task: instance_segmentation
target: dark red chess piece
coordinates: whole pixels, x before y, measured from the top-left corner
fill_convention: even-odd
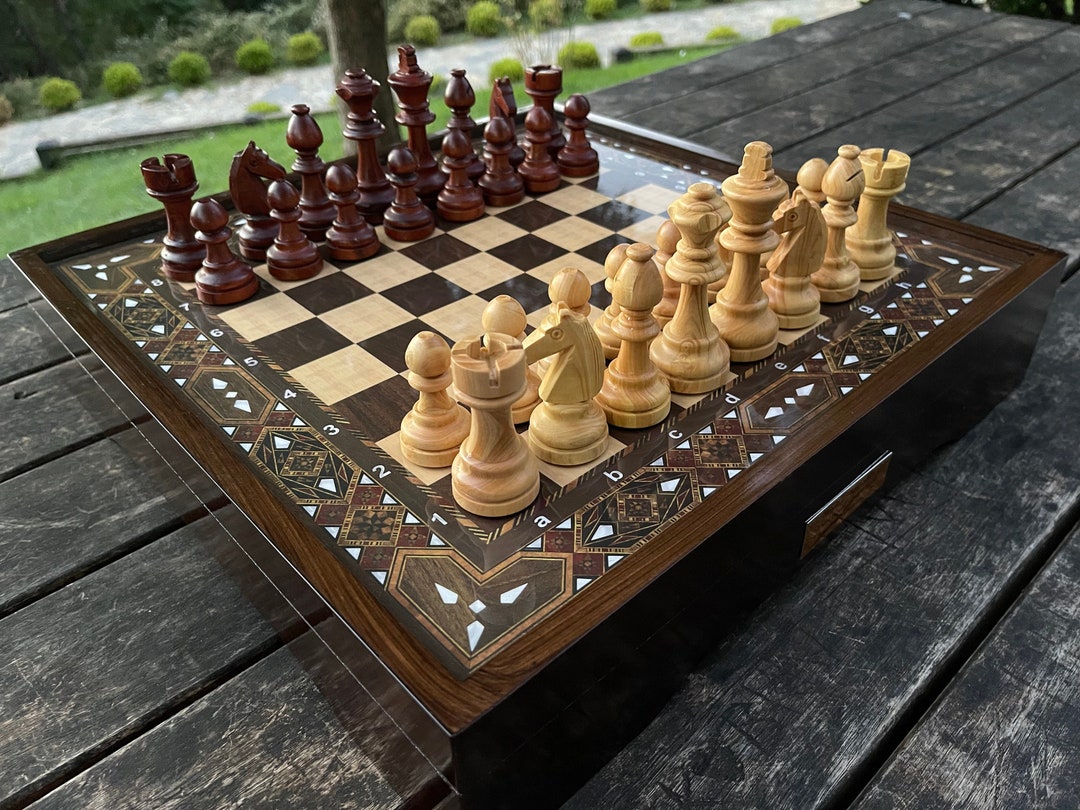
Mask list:
[[[442,144],[443,164],[448,173],[446,184],[437,199],[437,210],[440,215],[451,222],[472,221],[482,216],[484,212],[484,195],[468,176],[468,168],[471,164],[470,156],[475,158],[470,138],[461,129],[450,129],[444,137]]]
[[[470,180],[475,181],[484,173],[485,167],[471,147],[472,135],[475,124],[470,113],[476,100],[474,91],[466,76],[466,70],[462,68],[451,69],[451,76],[444,93],[444,100],[452,115],[447,123],[447,129],[462,131],[470,145],[470,152],[466,157],[468,161],[467,172]]]
[[[300,207],[301,196],[293,185],[285,180],[273,182],[269,188],[268,199],[271,209],[271,215],[279,224],[279,233],[274,243],[267,251],[267,264],[270,274],[279,280],[294,281],[310,278],[322,270],[323,260],[315,245],[301,230],[302,211]]]
[[[426,204],[434,206],[437,195],[444,185],[446,176],[440,169],[431,151],[426,134],[426,127],[435,120],[435,116],[430,110],[428,98],[432,75],[418,66],[414,47],[405,45],[398,48],[399,60],[398,70],[388,76],[388,81],[398,97],[400,113],[394,119],[407,129],[407,144],[416,161],[417,181],[415,191]]]
[[[403,146],[393,149],[387,159],[388,176],[395,189],[395,198],[385,213],[383,224],[386,235],[391,239],[402,242],[417,241],[432,235],[434,228],[434,217],[431,211],[424,205],[415,192],[418,177],[416,159],[407,147]]]
[[[535,105],[526,115],[525,121],[526,133],[526,158],[518,169],[527,191],[533,195],[554,190],[560,185],[561,177],[559,170],[549,151],[551,118],[544,108]]]
[[[323,179],[325,164],[318,155],[318,150],[323,142],[323,135],[317,122],[310,115],[309,106],[297,103],[291,107],[292,115],[287,125],[286,141],[298,156],[291,169],[300,174],[302,179],[300,198],[301,215],[299,226],[306,236],[315,241],[324,240],[326,231],[333,221],[335,210],[327,195]]]
[[[168,232],[163,241],[161,269],[166,277],[180,282],[191,282],[202,265],[206,252],[205,246],[197,240],[189,218],[192,207],[192,198],[198,187],[194,168],[189,156],[177,154],[165,154],[163,160],[155,157],[143,160],[140,165],[147,193],[164,205]]]
[[[532,100],[534,106],[540,106],[548,113],[551,122],[549,126],[551,137],[548,148],[553,160],[565,143],[565,139],[558,125],[554,110],[554,100],[562,91],[563,74],[561,67],[542,64],[526,68],[524,78],[525,90]]]
[[[280,180],[286,177],[285,169],[269,157],[266,152],[256,146],[255,141],[249,141],[247,147],[234,156],[229,175],[229,185],[230,195],[237,210],[245,216],[245,222],[238,232],[240,252],[244,258],[258,262],[265,261],[267,247],[272,245],[278,231],[278,225],[271,216],[267,196],[266,180]]]
[[[234,255],[227,244],[232,232],[228,225],[229,217],[223,206],[211,197],[195,202],[191,209],[190,224],[197,229],[195,237],[205,248],[205,257],[200,268],[194,275],[196,294],[201,302],[212,305],[224,305],[237,303],[248,299],[258,291],[259,283],[250,266]]]
[[[357,184],[359,195],[356,208],[369,223],[376,225],[382,222],[383,214],[394,198],[394,190],[379,163],[376,142],[386,132],[385,128],[374,114],[373,107],[380,85],[361,69],[346,71],[344,78],[339,82],[336,91],[349,107],[344,137],[357,143]]]
[[[493,206],[507,206],[516,204],[524,198],[524,184],[522,178],[514,169],[510,162],[510,154],[515,141],[515,130],[507,117],[503,115],[493,101],[493,112],[484,130],[485,147],[484,152],[487,169],[478,182],[487,204]]]
[[[326,182],[330,198],[339,213],[325,236],[330,256],[336,259],[357,261],[375,254],[380,249],[380,243],[374,229],[360,214],[356,206],[359,195],[355,173],[346,164],[332,164],[327,171]]]
[[[489,118],[499,114],[505,115],[511,125],[511,129],[516,133],[517,121],[517,106],[512,83],[509,77],[504,76],[496,79],[489,106]],[[509,156],[510,164],[515,170],[524,161],[525,153],[515,138]],[[501,95],[502,102],[497,101]]]
[[[585,96],[580,94],[575,94],[570,96],[564,107],[564,123],[569,132],[569,137],[565,145],[558,153],[557,162],[562,174],[569,177],[586,177],[599,171],[599,158],[596,151],[591,146],[586,136],[590,106]]]

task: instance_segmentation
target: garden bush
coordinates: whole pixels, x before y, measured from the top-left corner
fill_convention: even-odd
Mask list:
[[[0,93],[6,97],[13,107],[15,117],[22,117],[34,114],[40,111],[39,91],[43,80],[21,77],[0,83]]]
[[[422,15],[412,19],[405,25],[404,34],[406,41],[415,45],[430,46],[434,45],[438,42],[441,32],[438,21],[431,15]]]
[[[542,31],[561,26],[563,22],[563,10],[561,0],[531,0],[528,7],[528,15],[529,19],[536,30]]]
[[[731,26],[721,25],[710,30],[706,36],[706,40],[711,41],[718,41],[739,39],[739,35],[735,29]]]
[[[508,77],[511,81],[520,83],[524,78],[524,67],[521,61],[512,57],[506,57],[491,64],[489,71],[489,81],[494,82],[495,80],[504,76]]]
[[[592,43],[569,41],[558,52],[558,64],[565,68],[579,69],[600,68],[600,58],[596,48]]]
[[[39,101],[42,107],[51,112],[58,112],[71,109],[82,97],[77,85],[72,81],[55,77],[50,77],[42,84],[39,91]]]
[[[0,95],[0,126],[4,125],[14,117],[14,108],[12,104],[5,95]]]
[[[630,46],[633,48],[643,48],[654,47],[663,45],[663,37],[661,33],[656,31],[650,31],[646,32],[641,32],[633,35],[630,40]]]
[[[317,34],[311,31],[290,36],[287,44],[286,59],[290,64],[304,66],[315,64],[324,50],[323,42]]]
[[[405,28],[412,19],[421,16],[432,16],[437,21],[441,32],[461,30],[465,24],[465,12],[466,4],[458,0],[395,0],[389,6],[387,16],[387,30],[390,41],[394,42],[406,39]]]
[[[249,104],[246,111],[249,113],[259,115],[265,115],[277,113],[281,111],[281,106],[272,102],[264,100],[259,100]]]
[[[584,13],[587,18],[591,20],[600,20],[605,19],[614,14],[618,7],[617,0],[585,0],[584,9]]]
[[[168,66],[168,76],[170,80],[179,85],[186,87],[193,87],[201,85],[207,82],[211,75],[211,69],[207,59],[200,54],[189,51],[181,51],[170,62]]]
[[[481,0],[469,6],[466,16],[465,25],[468,33],[480,37],[495,37],[500,31],[502,26],[499,6],[491,0]]]
[[[770,34],[774,35],[800,26],[804,23],[798,18],[794,17],[781,17],[773,21],[770,28]]]
[[[673,7],[673,0],[640,0],[640,4],[643,10],[647,13],[652,13],[668,11]]]
[[[130,62],[114,62],[107,66],[102,75],[102,85],[108,94],[116,99],[129,96],[136,92],[142,85],[143,77],[137,66]]]
[[[261,75],[267,73],[273,65],[274,59],[269,43],[262,39],[252,39],[242,44],[235,52],[235,63],[239,69],[251,75]]]

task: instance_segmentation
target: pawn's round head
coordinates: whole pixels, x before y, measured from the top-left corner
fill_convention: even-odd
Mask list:
[[[405,354],[405,361],[408,369],[419,376],[429,378],[440,376],[449,370],[451,362],[451,355],[450,348],[442,337],[432,331],[421,331],[412,338],[407,347]]]
[[[797,180],[799,186],[812,192],[820,192],[822,180],[828,168],[828,163],[823,159],[819,157],[813,158],[805,162],[798,171]]]
[[[527,321],[526,314],[520,303],[510,296],[504,294],[497,296],[485,306],[482,316],[482,324],[485,332],[495,332],[517,337],[524,332]]]
[[[564,107],[564,113],[567,118],[583,118],[587,117],[591,109],[590,105],[586,97],[581,94],[574,94],[569,97]]]
[[[290,210],[298,207],[300,200],[300,195],[296,188],[290,182],[283,180],[275,181],[270,185],[268,192],[267,199],[272,209],[282,211]]]
[[[658,251],[670,255],[675,253],[678,241],[681,237],[678,227],[670,220],[664,220],[658,229],[656,237],[657,247]]]
[[[586,275],[576,268],[568,267],[559,270],[551,280],[548,290],[550,300],[554,303],[562,302],[573,309],[578,309],[584,306],[589,300],[591,293],[591,286]]]
[[[335,163],[328,168],[326,176],[326,185],[328,190],[335,195],[344,195],[356,189],[357,185],[357,179],[355,174],[351,168],[344,164]]]
[[[387,159],[387,166],[390,172],[394,174],[401,175],[414,174],[417,169],[417,161],[411,150],[403,145],[391,150]]]
[[[197,230],[207,233],[223,229],[228,223],[228,215],[222,205],[212,198],[205,198],[195,202],[190,211],[190,222]]]

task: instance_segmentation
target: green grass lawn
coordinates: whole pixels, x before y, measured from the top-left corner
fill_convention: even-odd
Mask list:
[[[0,255],[31,245],[160,208],[160,204],[146,194],[138,166],[143,157],[174,152],[191,155],[200,181],[200,195],[225,190],[232,156],[251,139],[288,168],[294,156],[284,142],[285,120],[277,120],[249,126],[227,127],[200,135],[65,159],[59,168],[19,179],[0,182]],[[688,49],[641,57],[630,62],[593,70],[566,71],[563,93],[590,92],[718,52],[723,46]],[[345,148],[337,117],[332,114],[316,115],[326,139],[320,154],[328,160],[342,156]],[[485,117],[488,109],[489,91],[478,89],[475,116]],[[432,106],[438,117],[432,131],[444,126],[449,111],[438,100]],[[529,101],[519,89],[519,105]]]

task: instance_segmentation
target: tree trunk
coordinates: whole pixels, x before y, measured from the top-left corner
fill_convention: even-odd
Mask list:
[[[402,140],[394,118],[396,108],[392,91],[387,83],[388,69],[388,54],[385,0],[325,0],[327,15],[327,33],[335,76],[342,77],[347,69],[362,68],[382,86],[375,100],[375,112],[387,130],[387,135],[380,139],[380,152],[384,153]],[[346,121],[346,106],[340,103],[338,110],[343,129]]]

